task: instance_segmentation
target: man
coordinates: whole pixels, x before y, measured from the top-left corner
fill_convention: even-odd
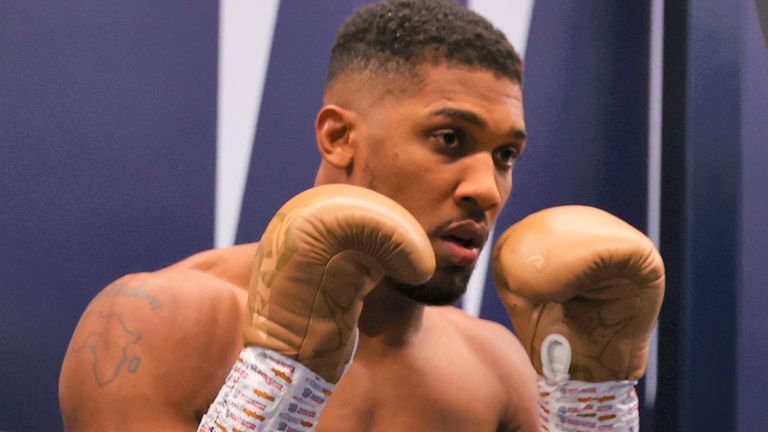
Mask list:
[[[537,375],[521,342],[503,326],[468,316],[450,305],[460,298],[490,229],[511,193],[513,168],[525,145],[520,59],[502,34],[477,15],[449,2],[395,0],[359,10],[340,29],[333,49],[323,104],[316,118],[316,140],[322,158],[315,185],[358,185],[378,193],[362,192],[353,205],[365,210],[381,200],[382,214],[413,219],[430,246],[413,253],[427,255],[437,264],[427,283],[405,283],[388,272],[360,296],[362,312],[350,305],[351,327],[340,337],[340,349],[325,355],[268,354],[278,364],[303,364],[330,385],[338,382],[316,423],[302,425],[322,431],[531,431],[539,429]],[[87,308],[71,340],[60,381],[60,401],[67,430],[194,431],[207,411],[213,417],[216,396],[226,399],[231,384],[242,377],[235,372],[244,359],[238,356],[244,344],[281,352],[281,344],[269,342],[265,328],[290,328],[265,311],[285,307],[283,297],[248,288],[267,273],[258,266],[281,240],[269,227],[252,276],[257,244],[203,252],[157,272],[127,275],[104,289]],[[337,270],[343,286],[357,284],[348,275],[357,271],[364,280],[376,265],[363,258]],[[248,388],[268,402],[289,397],[268,389]],[[341,371],[357,340],[355,356],[342,378]],[[207,416],[211,428],[226,428]],[[353,189],[340,188],[342,194],[358,195]],[[276,216],[282,224],[289,213]],[[279,430],[293,430],[283,422]],[[245,409],[252,418],[264,418]]]

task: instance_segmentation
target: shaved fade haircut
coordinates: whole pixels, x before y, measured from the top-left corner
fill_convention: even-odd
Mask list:
[[[490,71],[498,77],[504,77],[522,85],[522,61],[503,33],[481,16],[449,0],[390,0],[360,8],[339,28],[331,53],[330,65],[326,81],[326,88],[337,78],[347,73],[380,75],[395,74],[406,74],[400,78],[413,81],[420,66],[446,64]]]

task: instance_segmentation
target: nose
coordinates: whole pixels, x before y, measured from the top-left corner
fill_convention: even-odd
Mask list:
[[[454,192],[455,199],[460,206],[479,208],[486,212],[498,210],[501,205],[502,197],[499,183],[500,179],[492,155],[486,152],[479,152],[465,158],[462,177]]]

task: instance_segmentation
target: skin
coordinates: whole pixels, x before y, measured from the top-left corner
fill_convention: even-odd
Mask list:
[[[482,70],[443,65],[422,67],[420,85],[397,88],[374,84],[366,77],[339,76],[329,87],[315,127],[322,160],[315,183],[347,183],[369,187],[396,200],[414,215],[428,233],[437,257],[438,269],[430,284],[419,288],[423,295],[448,301],[463,292],[472,267],[442,233],[448,224],[468,220],[489,228],[510,196],[515,159],[525,145],[522,97],[519,84]],[[66,430],[148,430],[193,431],[222,384],[243,344],[240,329],[245,317],[245,304],[255,243],[227,249],[204,252],[160,271],[126,276],[106,288],[89,305],[75,331],[63,365],[60,386],[60,398]],[[474,318],[451,306],[428,306],[410,297],[406,288],[384,279],[365,300],[359,324],[360,344],[353,362],[320,418],[317,431],[381,431],[404,430],[478,431],[538,431],[536,374],[517,338],[500,325]]]

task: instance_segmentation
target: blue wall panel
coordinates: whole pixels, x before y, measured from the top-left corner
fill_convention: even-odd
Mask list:
[[[768,39],[761,38],[761,30],[754,5],[746,3],[744,20],[744,38],[741,53],[741,134],[742,144],[741,153],[742,167],[740,179],[741,197],[741,214],[739,222],[741,245],[738,251],[740,261],[739,272],[738,332],[736,368],[738,379],[737,384],[738,430],[768,431],[768,414],[765,409],[764,391],[768,386],[768,312],[768,240],[768,173],[765,168],[768,164],[768,50],[766,46]],[[768,3],[763,2],[763,6],[768,10]],[[764,30],[768,31],[768,18]]]
[[[735,339],[739,193],[740,147],[740,80],[739,72],[743,2],[736,5],[714,0],[694,0],[690,2],[689,21],[685,154],[684,159],[685,185],[684,266],[681,270],[685,283],[679,288],[683,290],[681,361],[678,371],[681,377],[682,428],[687,431],[716,430],[732,430],[735,426]]]
[[[682,7],[676,2],[668,15],[669,29],[676,34],[667,41],[665,108],[665,209],[662,224],[662,251],[667,257],[669,303],[662,314],[660,355],[663,367],[658,420],[659,430],[704,431],[760,431],[768,429],[768,415],[764,409],[764,389],[768,381],[768,370],[764,366],[767,322],[765,318],[767,273],[764,265],[768,258],[766,222],[768,218],[768,197],[765,193],[768,121],[768,60],[753,1],[725,2],[710,0],[692,0]]]
[[[58,373],[69,338],[85,305],[104,284],[123,273],[154,268],[212,245],[212,237],[216,108],[217,3],[204,1],[101,1],[53,2],[27,0],[20,2],[3,2],[0,8],[0,272],[0,431],[53,431],[62,429],[57,400]]]

